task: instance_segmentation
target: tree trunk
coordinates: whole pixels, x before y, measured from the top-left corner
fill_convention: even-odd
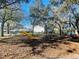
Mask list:
[[[79,34],[79,29],[78,22],[79,24],[79,19],[76,19],[75,26],[77,27],[77,31]]]
[[[78,20],[77,18],[75,24],[77,28],[78,30]]]
[[[32,36],[34,33],[34,25],[33,23],[32,32]]]
[[[72,12],[75,17],[76,20],[75,25],[77,29],[78,34],[79,33],[79,29],[78,25],[79,19],[77,18],[75,12],[74,14],[74,9],[71,8]]]
[[[7,34],[11,33],[10,32],[10,27],[9,29],[10,25],[11,24],[7,23]]]
[[[62,34],[62,27],[59,23],[55,22],[58,24],[60,33],[60,37]]]
[[[61,25],[60,28],[60,37],[62,34]]]
[[[2,22],[1,27],[1,37],[4,37],[4,22]]]
[[[45,23],[45,34],[47,34],[47,25]]]

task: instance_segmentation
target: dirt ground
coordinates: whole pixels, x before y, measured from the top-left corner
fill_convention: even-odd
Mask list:
[[[79,43],[73,42],[67,42],[69,41],[65,42],[61,42],[47,43],[40,43],[39,45],[33,46],[33,43],[32,45],[28,44],[22,43],[19,42],[18,44],[12,43],[14,44],[10,44],[14,41],[15,43],[18,39],[19,40],[20,37],[14,37],[12,38],[1,39],[0,42],[0,59],[79,59]]]

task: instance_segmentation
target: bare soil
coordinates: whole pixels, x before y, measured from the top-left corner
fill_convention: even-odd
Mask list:
[[[32,43],[32,44],[26,43],[26,44],[21,42],[20,39],[20,38],[24,38],[20,36],[16,36],[18,37],[5,38],[1,38],[0,41],[0,59],[79,59],[79,43],[67,41],[65,42],[60,42],[46,43],[41,43],[37,42],[35,42],[40,44],[36,44],[34,47],[33,44],[31,41],[30,43]]]

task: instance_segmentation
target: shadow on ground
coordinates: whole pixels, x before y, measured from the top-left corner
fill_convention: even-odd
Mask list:
[[[43,39],[32,39],[32,40],[29,40],[28,37],[25,36],[14,36],[14,37],[10,37],[10,38],[4,38],[0,40],[0,43],[6,43],[6,44],[17,45],[18,44],[24,43],[24,45],[21,45],[19,47],[27,47],[28,45],[30,47],[33,48],[31,49],[31,53],[32,55],[41,55],[41,56],[45,56],[42,53],[46,48],[50,47],[56,49],[58,47],[59,43],[61,43],[62,41],[57,39],[57,38],[56,39],[50,39],[50,38],[45,39],[44,37]],[[50,39],[50,40],[49,40]]]

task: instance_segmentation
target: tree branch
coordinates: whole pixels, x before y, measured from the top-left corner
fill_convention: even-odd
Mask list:
[[[0,9],[2,9],[7,6],[17,3],[19,3],[19,1],[15,0],[14,2],[6,4],[6,6],[4,5],[5,6],[0,6]],[[28,2],[28,0],[25,1]],[[6,3],[6,2],[5,1],[5,3]]]

